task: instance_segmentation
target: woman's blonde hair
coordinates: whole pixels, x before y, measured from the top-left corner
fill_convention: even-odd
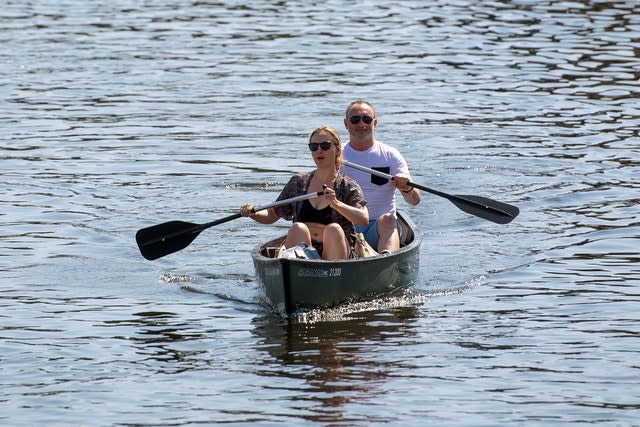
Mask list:
[[[336,170],[340,168],[343,162],[342,149],[342,144],[340,135],[337,130],[332,127],[328,125],[323,125],[313,130],[310,134],[308,139],[311,143],[311,138],[318,133],[323,132],[330,134],[333,139],[332,143],[333,142],[337,149],[335,163]]]

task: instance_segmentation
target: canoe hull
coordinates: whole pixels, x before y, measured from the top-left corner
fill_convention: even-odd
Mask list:
[[[403,245],[400,250],[391,254],[365,258],[333,261],[298,259],[270,258],[268,248],[275,248],[282,239],[277,239],[260,246],[252,252],[252,256],[257,278],[269,302],[276,310],[285,315],[289,315],[298,310],[333,306],[347,302],[363,300],[389,294],[414,283],[418,275],[420,245],[422,241],[422,234],[406,216],[399,215],[403,229]]]

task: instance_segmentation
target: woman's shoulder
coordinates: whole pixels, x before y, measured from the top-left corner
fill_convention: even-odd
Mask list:
[[[313,171],[309,172],[297,172],[292,175],[289,180],[289,183],[305,183],[309,181],[313,173]]]
[[[338,176],[342,183],[347,186],[351,188],[356,188],[361,190],[360,186],[355,179],[341,172],[340,172]]]

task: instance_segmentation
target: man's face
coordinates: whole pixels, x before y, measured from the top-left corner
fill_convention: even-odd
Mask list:
[[[349,110],[347,116],[344,121],[346,129],[347,129],[350,135],[366,133],[372,133],[377,124],[377,117],[376,119],[372,108],[365,104],[354,104]]]

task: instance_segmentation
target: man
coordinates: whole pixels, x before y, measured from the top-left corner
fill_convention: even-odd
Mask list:
[[[343,166],[344,173],[355,179],[363,190],[370,216],[369,226],[364,227],[356,226],[356,232],[361,232],[372,247],[376,248],[379,253],[385,253],[399,249],[400,245],[396,216],[396,209],[395,190],[398,189],[407,203],[417,205],[421,199],[420,192],[407,184],[411,179],[406,161],[398,150],[375,139],[374,133],[378,122],[373,105],[368,101],[360,99],[350,103],[346,110],[344,124],[349,134],[349,140],[344,148],[343,155],[345,160],[394,176],[394,180],[390,181],[347,166]]]

